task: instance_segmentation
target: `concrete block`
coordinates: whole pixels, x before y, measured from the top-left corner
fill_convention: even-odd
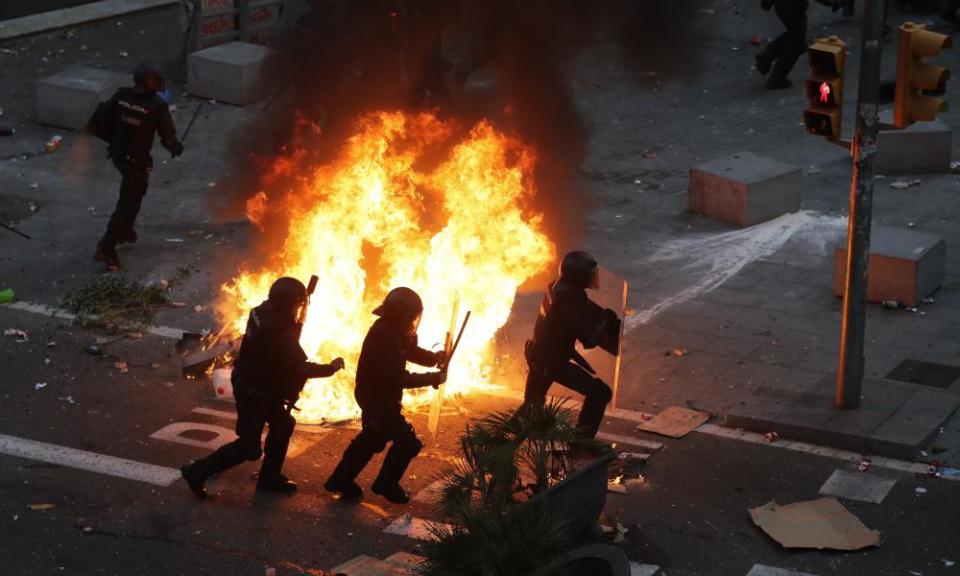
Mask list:
[[[939,287],[945,276],[946,246],[943,239],[931,234],[883,226],[875,226],[871,232],[871,241],[868,274],[867,301],[880,303],[886,300],[895,300],[906,306],[915,306]],[[835,250],[833,291],[835,295],[843,296],[845,279],[846,245],[838,245]]]
[[[696,212],[742,227],[756,224],[801,209],[803,180],[800,168],[744,151],[731,156],[710,161],[690,169],[689,210]]]
[[[952,153],[952,130],[939,120],[931,122],[917,122],[904,129],[883,128],[879,131],[877,152],[874,162],[876,173],[895,175],[899,174],[940,173],[949,172]],[[880,115],[881,124],[892,125],[892,113],[886,112]]]
[[[268,96],[268,87],[265,78],[265,63],[270,53],[269,48],[244,42],[231,42],[195,52],[189,55],[187,89],[191,94],[233,104],[244,105],[260,100]]]
[[[78,67],[65,70],[36,82],[36,107],[37,121],[42,124],[78,130],[84,127],[98,104],[110,98],[119,87],[133,84],[131,75],[92,68]]]

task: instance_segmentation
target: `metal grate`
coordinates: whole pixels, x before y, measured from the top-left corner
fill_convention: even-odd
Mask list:
[[[905,359],[886,376],[887,379],[945,389],[949,387],[960,378],[960,366],[954,366],[910,359]]]

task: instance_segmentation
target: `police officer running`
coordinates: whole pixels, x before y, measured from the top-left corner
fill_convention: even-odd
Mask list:
[[[420,451],[423,445],[417,437],[413,428],[403,417],[401,403],[404,389],[439,385],[446,381],[445,355],[443,351],[433,352],[418,347],[416,334],[423,308],[421,297],[414,291],[404,286],[390,291],[381,305],[372,312],[379,317],[370,328],[364,340],[357,368],[355,397],[362,411],[362,430],[346,449],[340,462],[324,485],[327,491],[340,493],[345,500],[360,500],[364,491],[353,481],[374,455],[384,450],[388,442],[393,441],[371,490],[397,505],[409,502],[409,497],[399,483],[410,462]],[[422,374],[410,374],[405,367],[408,361],[424,366],[440,366],[441,370]]]
[[[773,8],[786,30],[767,45],[763,51],[755,55],[755,67],[761,75],[771,74],[766,83],[767,89],[785,89],[792,85],[788,78],[789,73],[799,57],[803,54],[807,47],[807,16],[808,0],[761,0],[761,9],[766,10]],[[832,8],[835,13],[845,4],[840,0],[815,0],[820,4]]]
[[[120,88],[110,100],[98,106],[86,130],[109,143],[108,154],[122,177],[119,198],[106,230],[97,246],[94,259],[103,262],[113,270],[121,266],[115,245],[125,242],[134,243],[138,240],[134,224],[146,191],[153,161],[150,153],[155,133],[159,134],[163,146],[175,157],[183,153],[183,145],[177,138],[167,103],[157,94],[165,89],[164,78],[157,64],[143,63],[136,68],[134,74],[134,87]]]
[[[612,392],[607,384],[595,376],[595,372],[574,346],[578,339],[586,349],[596,347],[615,325],[614,331],[619,339],[619,319],[613,310],[600,308],[587,297],[586,288],[599,289],[598,262],[586,252],[574,251],[567,254],[562,260],[559,279],[550,284],[541,304],[532,339],[527,341],[525,351],[528,368],[524,399],[525,405],[542,405],[552,383],[556,382],[583,395],[585,399],[578,418],[577,426],[580,436],[586,439],[594,438],[602,421],[606,406],[612,398]]]
[[[235,466],[246,460],[255,461],[265,454],[256,486],[258,492],[292,493],[297,486],[280,472],[296,422],[290,411],[307,379],[331,376],[345,367],[341,357],[326,365],[309,362],[299,343],[301,326],[297,320],[299,309],[306,304],[307,292],[302,282],[285,276],[273,283],[266,301],[251,311],[231,378],[236,402],[237,418],[236,431],[238,438],[204,458],[182,467],[181,472],[191,491],[199,498],[206,498],[205,480],[211,476]],[[270,428],[261,452],[261,436],[265,423]]]

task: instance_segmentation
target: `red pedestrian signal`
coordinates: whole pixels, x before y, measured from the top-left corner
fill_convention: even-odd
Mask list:
[[[843,81],[846,46],[837,36],[818,39],[807,49],[810,72],[809,78],[806,82],[807,107],[804,112],[804,125],[809,133],[838,139],[841,134],[843,96]]]

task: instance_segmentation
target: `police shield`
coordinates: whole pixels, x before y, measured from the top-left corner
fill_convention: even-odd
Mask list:
[[[611,408],[616,408],[618,383],[620,371],[623,325],[627,303],[628,284],[625,279],[600,265],[599,270],[599,289],[586,291],[595,308],[595,314],[600,334],[597,347],[586,350],[578,343],[577,348],[594,369],[597,377],[609,384],[613,393]],[[606,308],[616,313],[616,318],[605,318],[603,312]]]

